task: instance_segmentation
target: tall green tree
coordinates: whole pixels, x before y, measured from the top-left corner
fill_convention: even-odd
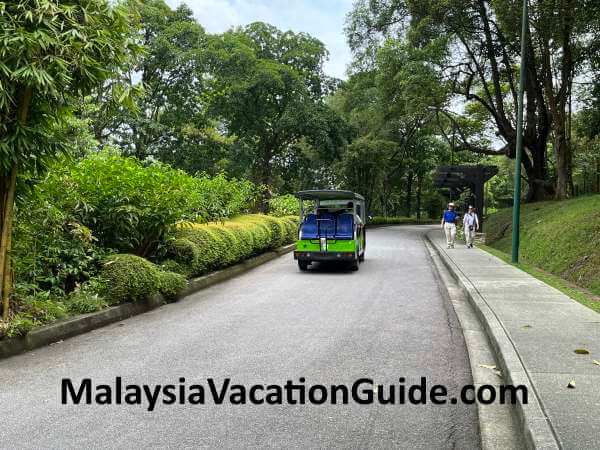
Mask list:
[[[185,170],[190,173],[200,172],[217,173],[227,167],[227,151],[234,140],[218,129],[219,123],[208,116],[206,108],[206,80],[208,76],[206,69],[206,50],[209,36],[193,16],[192,10],[184,4],[172,10],[163,0],[146,0],[140,4],[141,29],[133,31],[131,38],[143,44],[145,51],[127,70],[117,74],[89,97],[84,108],[84,115],[91,119],[95,135],[102,142],[110,142],[118,145],[125,153],[133,155],[140,159],[153,158]]]
[[[107,0],[89,0],[85,2],[67,0],[59,2],[48,0],[18,0],[9,2],[0,2],[0,235],[0,285],[3,319],[7,321],[9,313],[9,299],[12,287],[12,274],[10,256],[14,201],[18,175],[31,170],[40,169],[57,153],[65,149],[65,142],[60,140],[61,134],[57,133],[71,113],[74,96],[85,94],[123,66],[127,58],[136,50],[134,42],[128,40],[135,18],[124,4],[112,4]]]
[[[344,142],[343,124],[324,101],[333,86],[333,80],[328,79],[323,72],[323,64],[327,56],[327,51],[321,42],[305,33],[283,32],[270,25],[258,22],[225,33],[211,40],[209,49],[210,71],[210,88],[209,111],[221,120],[228,133],[237,137],[238,159],[245,161],[251,169],[249,174],[256,183],[266,186],[265,197],[269,198],[278,168],[286,165],[286,156],[302,140],[320,151],[334,153]]]
[[[428,65],[423,62],[422,53],[427,53],[430,59],[434,59],[436,53],[443,55],[443,50],[432,48],[417,49],[399,41],[389,39],[377,51],[371,68],[353,74],[336,94],[334,103],[362,137],[350,146],[346,158],[357,151],[354,144],[360,142],[362,149],[373,149],[374,157],[381,161],[377,166],[377,173],[365,178],[367,183],[373,183],[366,190],[377,197],[371,201],[373,211],[384,215],[393,214],[411,215],[415,212],[420,216],[423,188],[428,185],[429,173],[436,162],[442,162],[448,154],[442,136],[435,136],[436,109],[429,106],[442,104],[446,101],[445,88],[438,74]],[[378,145],[389,150],[381,153]],[[368,150],[364,150],[362,156],[367,159]],[[361,164],[371,164],[365,161]]]

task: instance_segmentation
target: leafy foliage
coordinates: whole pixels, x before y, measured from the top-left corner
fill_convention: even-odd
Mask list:
[[[323,75],[322,65],[327,53],[322,43],[304,33],[283,32],[265,23],[254,23],[245,27],[233,30],[213,38],[209,44],[208,58],[209,70],[212,76],[209,88],[208,104],[209,112],[224,121],[229,132],[237,136],[238,160],[247,163],[252,170],[249,174],[256,183],[271,188],[276,170],[285,167],[284,155],[303,139],[324,153],[335,153],[345,142],[344,130],[338,117],[323,101],[332,83]],[[266,198],[271,193],[266,191]]]
[[[15,161],[21,168],[39,167],[50,159],[56,151],[64,150],[64,144],[52,133],[69,114],[69,95],[87,92],[123,65],[131,54],[138,51],[137,45],[126,38],[135,19],[130,10],[123,4],[112,5],[106,0],[94,0],[83,3],[76,1],[20,0],[0,4],[0,27],[2,34],[0,41],[0,173],[6,174]],[[26,122],[19,120],[18,111],[25,114]]]
[[[393,62],[401,67],[391,85],[394,95],[406,83],[422,83],[422,88],[413,90],[416,105],[422,92],[428,98],[434,85],[436,97],[428,104],[437,111],[440,131],[447,135],[450,127],[456,132],[461,147],[477,154],[497,154],[514,158],[516,141],[516,117],[518,82],[518,67],[520,63],[520,7],[515,7],[515,2],[506,0],[494,1],[438,1],[418,2],[398,0],[358,0],[348,18],[347,36],[356,56],[356,70],[378,70],[383,56],[392,49]],[[543,199],[554,192],[561,199],[568,194],[571,173],[570,140],[567,136],[567,106],[572,93],[573,79],[593,65],[598,47],[597,31],[600,23],[600,9],[597,1],[553,1],[538,0],[530,2],[528,31],[524,38],[527,52],[526,100],[523,162],[528,184],[527,198],[534,201]],[[553,174],[549,167],[551,160],[546,144],[552,139],[555,161]],[[394,50],[403,48],[413,55],[412,63]],[[500,149],[491,147],[501,139],[506,145]],[[437,85],[427,81],[438,79]]]
[[[107,307],[109,303],[102,295],[102,293],[106,292],[106,280],[96,277],[77,287],[74,291],[70,293],[64,301],[64,305],[65,305],[70,314],[83,314],[90,313],[101,310]]]
[[[107,280],[106,287],[106,296],[114,304],[129,302],[143,302],[150,296],[161,293],[170,298],[185,285],[185,278],[181,275],[169,272],[163,272],[155,265],[146,259],[130,254],[118,254],[110,257],[105,261],[101,273],[103,278]]]
[[[171,242],[168,257],[173,259],[165,263],[164,267],[173,268],[190,276],[196,276],[231,265],[239,261],[269,249],[275,248],[291,242],[297,237],[297,216],[277,218],[263,215],[244,215],[222,223],[196,224],[183,224],[174,233],[175,239]]]
[[[274,197],[269,200],[269,213],[274,216],[278,217],[287,216],[294,216],[299,214],[299,201],[293,194],[287,194]]]
[[[109,152],[90,155],[78,162],[66,160],[61,161],[30,194],[24,197],[19,212],[17,243],[21,266],[27,265],[30,276],[40,280],[38,271],[53,267],[53,258],[65,266],[52,271],[57,280],[51,284],[64,286],[64,278],[74,274],[71,269],[77,270],[85,277],[86,268],[103,256],[100,248],[131,252],[142,255],[148,255],[155,251],[169,230],[181,220],[202,221],[221,219],[243,212],[253,195],[252,183],[228,180],[222,175],[215,177],[193,177],[158,162],[145,166],[137,160]],[[46,255],[46,261],[36,260],[41,255]],[[26,248],[34,249],[33,254],[27,255]]]

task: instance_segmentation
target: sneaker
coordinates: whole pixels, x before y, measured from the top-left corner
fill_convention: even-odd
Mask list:
[[[447,249],[450,249],[451,247],[449,243],[447,246]]]
[[[451,248],[454,249],[454,244],[451,244]]]

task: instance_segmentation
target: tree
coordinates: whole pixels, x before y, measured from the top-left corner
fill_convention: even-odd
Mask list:
[[[346,188],[360,193],[365,196],[367,211],[381,208],[380,201],[380,194],[383,190],[386,172],[386,165],[389,161],[390,157],[395,151],[397,147],[396,143],[389,141],[374,139],[366,137],[361,137],[349,144],[339,165],[338,172],[341,177],[342,186]]]
[[[428,65],[423,63],[422,53],[427,52],[432,60],[435,56],[436,48],[416,49],[396,40],[387,40],[376,52],[374,64],[370,69],[354,73],[336,94],[334,104],[362,137],[362,148],[372,149],[374,158],[383,159],[377,173],[369,178],[373,184],[363,188],[377,197],[372,201],[373,211],[380,211],[383,215],[396,214],[412,215],[414,211],[420,217],[423,187],[428,186],[427,179],[436,162],[442,161],[448,153],[443,141],[434,135],[436,114],[429,106],[445,102],[445,93],[438,74]],[[366,159],[360,164],[368,164],[367,149],[361,155]],[[389,148],[382,156],[379,145]],[[356,153],[356,149],[348,147],[348,151]]]
[[[580,192],[585,193],[593,192],[600,193],[600,77],[596,77],[594,81],[583,93],[583,107],[573,118],[573,134],[572,138],[574,158],[575,159],[579,177],[579,188]]]
[[[461,122],[446,110],[447,118],[457,130],[463,146],[479,154],[504,154],[512,158],[515,154],[516,137],[517,71],[520,44],[519,17],[519,3],[512,0],[494,1],[489,0],[414,2],[399,0],[384,0],[375,2],[359,0],[349,17],[347,31],[351,46],[359,55],[363,64],[376,54],[372,47],[379,47],[382,37],[402,38],[417,48],[445,45],[446,59],[428,62],[435,66],[445,82],[451,100],[463,99],[467,116],[472,112],[483,112],[489,125],[484,131],[492,131],[508,145],[497,150],[474,143],[461,126]],[[530,26],[526,38],[527,57],[526,102],[523,166],[527,175],[529,200],[541,200],[555,191],[558,198],[564,197],[570,169],[568,145],[564,141],[566,118],[565,107],[570,96],[572,80],[591,52],[594,34],[590,32],[598,23],[598,3],[591,0],[578,2],[563,0],[558,2],[540,0],[532,2]],[[547,144],[552,132],[558,179],[554,190],[551,183],[548,165]]]
[[[3,319],[7,321],[9,313],[9,300],[12,288],[12,276],[10,256],[14,201],[18,175],[31,170],[40,169],[57,153],[65,149],[65,144],[56,132],[71,114],[72,96],[87,93],[125,63],[130,54],[136,51],[136,45],[126,37],[130,35],[130,24],[135,22],[130,9],[123,4],[112,5],[108,0],[92,0],[85,2],[70,0],[58,2],[47,0],[19,0],[8,3],[0,3],[0,105],[0,236],[0,287],[2,302]]]
[[[267,187],[265,201],[270,196],[277,166],[285,165],[284,157],[303,140],[314,147],[332,152],[344,141],[342,123],[323,101],[334,83],[324,75],[322,66],[327,54],[324,45],[316,39],[304,33],[283,32],[272,26],[262,23],[254,23],[245,27],[232,30],[212,39],[209,45],[210,83],[209,112],[221,120],[228,133],[237,137],[240,154],[238,158],[246,161],[250,168],[250,175],[256,183]]]
[[[156,159],[191,173],[204,172],[215,174],[227,168],[227,154],[234,140],[219,130],[219,123],[206,114],[206,50],[209,37],[193,16],[191,9],[184,4],[173,10],[162,0],[148,0],[140,4],[141,29],[133,31],[131,38],[143,44],[145,52],[126,69],[108,80],[89,97],[83,107],[83,115],[91,119],[94,132],[99,141],[118,144],[126,153],[136,156],[140,161],[149,158]]]

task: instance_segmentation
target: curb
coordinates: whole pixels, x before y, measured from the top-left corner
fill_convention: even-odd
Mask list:
[[[464,291],[487,335],[498,362],[506,379],[507,384],[526,386],[529,397],[527,405],[517,401],[515,410],[517,422],[521,428],[527,449],[558,449],[562,448],[548,418],[545,413],[535,388],[523,364],[517,351],[502,324],[484,299],[471,282],[460,270],[455,263],[444,257],[443,252],[430,236],[431,232],[427,232],[426,238],[452,276]]]
[[[164,305],[166,301],[162,295],[157,294],[150,297],[143,303],[127,303],[111,307],[100,311],[79,316],[60,321],[35,329],[23,337],[0,340],[0,359],[6,358],[69,338],[126,319],[135,315],[141,314]],[[294,243],[259,255],[222,270],[216,271],[203,276],[189,280],[187,285],[176,295],[175,301],[220,282],[228,280],[290,252],[296,247]]]

